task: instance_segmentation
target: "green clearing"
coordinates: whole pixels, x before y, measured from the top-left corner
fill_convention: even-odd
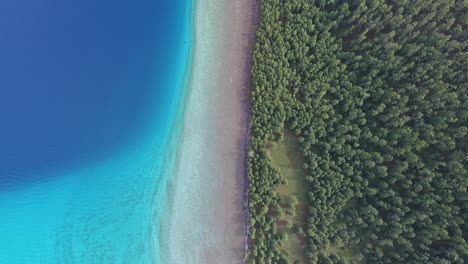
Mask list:
[[[272,145],[268,150],[272,160],[272,165],[279,170],[282,177],[286,182],[278,187],[277,193],[281,200],[281,206],[284,212],[284,216],[280,218],[278,225],[279,231],[287,233],[288,239],[283,242],[283,250],[289,254],[293,260],[305,260],[305,237],[298,235],[296,231],[297,227],[304,229],[306,224],[307,200],[308,183],[305,180],[305,172],[303,167],[304,159],[300,154],[299,143],[291,131],[285,130],[283,133],[283,140]],[[300,202],[292,207],[287,204],[294,197]],[[292,227],[288,229],[287,222],[292,223]]]
[[[278,223],[278,230],[283,233],[287,234],[288,239],[283,241],[282,248],[292,259],[305,264],[306,259],[305,252],[305,236],[299,235],[296,230],[299,227],[305,230],[306,225],[308,202],[307,196],[308,188],[308,184],[305,179],[304,159],[301,154],[298,141],[292,132],[288,130],[284,130],[282,140],[267,147],[269,153],[272,161],[272,165],[280,171],[281,177],[287,182],[278,187],[277,193],[281,200],[281,207],[285,215],[280,217]],[[348,248],[344,245],[330,245],[320,253],[327,256],[334,255],[338,255],[346,259],[351,263],[361,263],[356,256],[356,251]],[[294,196],[298,201],[297,205],[290,207],[289,202]],[[355,200],[353,200],[346,206],[354,206]],[[288,223],[292,223],[292,227],[287,227]]]

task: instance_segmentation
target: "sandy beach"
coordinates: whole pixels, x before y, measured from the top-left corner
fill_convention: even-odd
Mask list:
[[[256,1],[250,0],[197,0],[195,6],[193,39],[192,68],[184,112],[182,132],[180,137],[174,174],[168,184],[169,191],[168,216],[161,225],[161,263],[181,264],[202,263],[242,263],[244,257],[246,233],[245,187],[246,183],[245,161],[248,125],[248,87],[250,75],[250,60],[253,44],[258,7]]]

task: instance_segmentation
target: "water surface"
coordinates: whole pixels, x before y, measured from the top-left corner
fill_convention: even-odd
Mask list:
[[[155,194],[162,195],[164,186],[158,184],[165,174],[163,163],[171,130],[175,123],[175,116],[183,91],[183,83],[190,45],[190,0],[59,0],[1,0],[0,5],[0,216],[0,263],[153,263],[157,257],[157,236],[152,228],[153,210],[157,203],[153,198]]]

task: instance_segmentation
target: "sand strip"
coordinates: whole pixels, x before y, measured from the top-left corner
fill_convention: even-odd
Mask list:
[[[250,61],[258,8],[255,0],[196,0],[194,23],[194,41],[192,70],[188,97],[186,104],[175,172],[169,184],[170,201],[169,216],[162,224],[161,239],[162,263],[180,264],[242,263],[245,249],[246,226],[245,193],[245,161],[248,126],[248,88],[250,77]]]

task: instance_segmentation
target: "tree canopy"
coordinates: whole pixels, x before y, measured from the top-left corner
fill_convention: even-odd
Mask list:
[[[307,206],[307,224],[303,231],[306,243],[305,263],[465,263],[468,259],[468,135],[468,1],[444,0],[334,0],[262,0],[253,58],[252,83],[250,101],[252,114],[248,163],[249,225],[249,249],[247,258],[249,263],[293,263],[281,246],[281,241],[288,238],[276,230],[277,218],[274,210],[279,201],[276,188],[284,181],[278,170],[272,164],[265,145],[281,139],[283,129],[291,130],[300,143],[300,154],[304,157],[308,195]],[[328,249],[339,246],[353,252],[353,257]]]

